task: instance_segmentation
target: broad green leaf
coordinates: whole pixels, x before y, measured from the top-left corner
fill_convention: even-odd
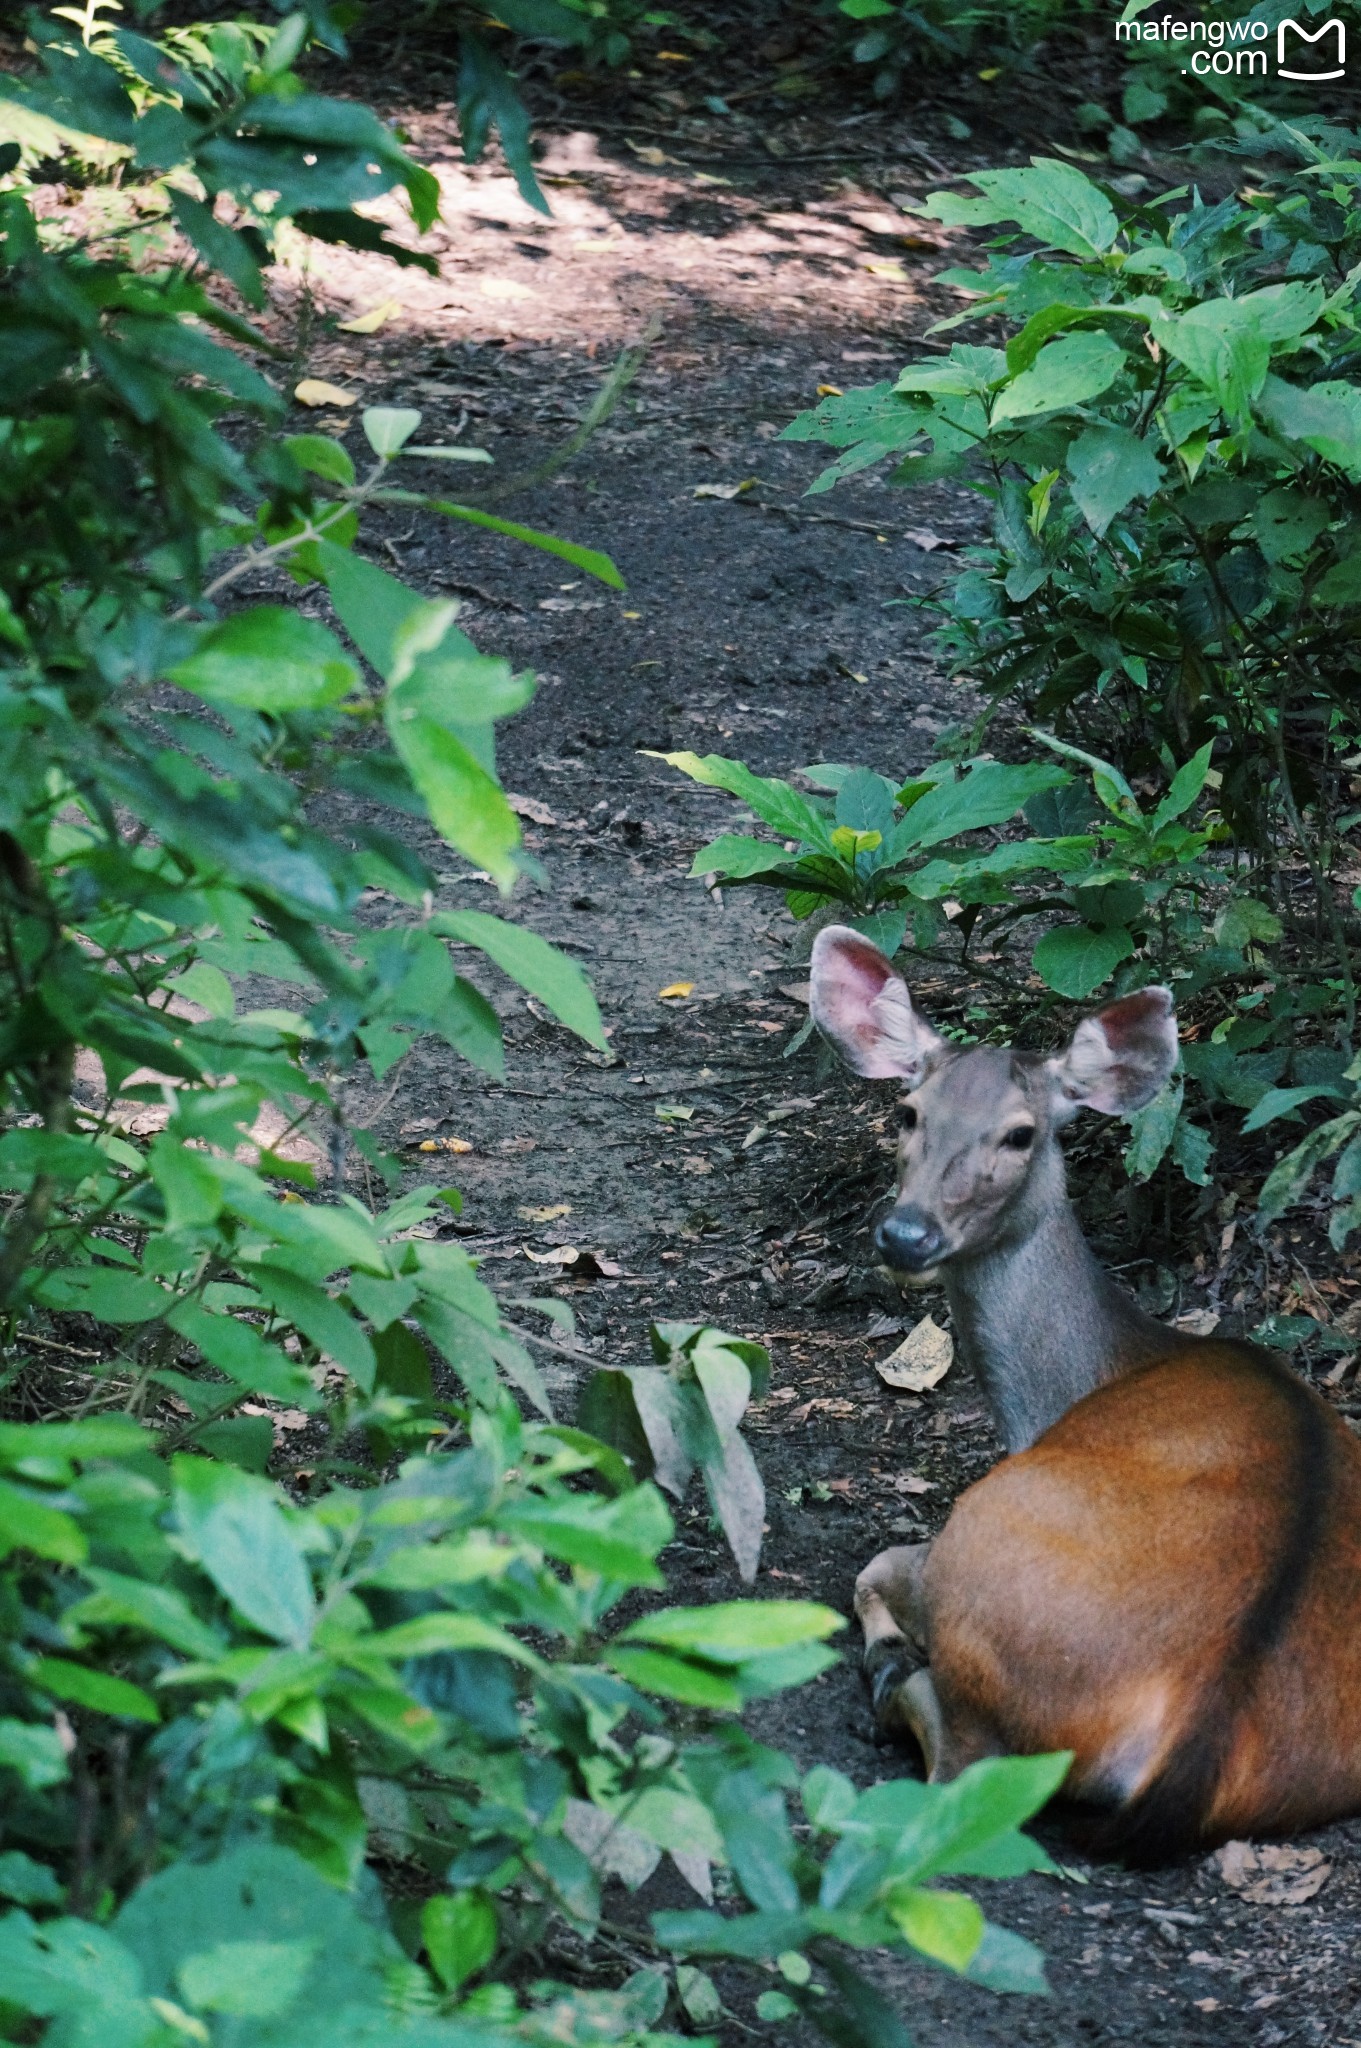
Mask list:
[[[603,1651],[602,1661],[640,1691],[675,1700],[681,1704],[717,1711],[739,1711],[745,1703],[742,1687],[722,1673],[662,1651],[628,1645]]]
[[[725,1665],[739,1665],[754,1656],[812,1641],[820,1641],[845,1626],[842,1617],[829,1608],[814,1602],[791,1600],[718,1603],[705,1607],[663,1609],[630,1624],[616,1640],[623,1642],[646,1642]]]
[[[518,872],[512,856],[520,841],[520,827],[498,783],[460,738],[445,727],[417,714],[398,689],[389,692],[384,704],[384,716],[392,742],[426,804],[432,824],[444,839],[508,891]]]
[[[1084,259],[1092,259],[1111,247],[1118,231],[1118,219],[1108,199],[1081,171],[1060,160],[1034,157],[1029,168],[971,173],[969,179],[984,196],[977,200],[943,192],[930,194],[921,211],[937,219],[975,224],[1012,220],[1025,232],[1047,246]]]
[[[0,1896],[24,1905],[61,1905],[65,1897],[65,1892],[54,1872],[46,1865],[35,1860],[22,1851],[10,1850],[0,1854]]]
[[[286,437],[283,443],[285,450],[301,467],[325,480],[350,488],[355,484],[355,473],[352,459],[340,441],[330,436],[317,434],[302,434]],[[322,543],[326,547],[334,544]]]
[[[799,839],[829,854],[832,849],[832,825],[829,819],[786,783],[773,778],[758,777],[742,763],[715,756],[699,757],[690,752],[652,754],[704,785],[722,788],[745,802],[756,815],[781,834]]]
[[[184,1959],[177,1973],[179,1988],[191,2009],[247,2019],[267,2019],[286,2012],[296,2001],[316,1959],[317,1944],[305,1941],[226,1941]]]
[[[243,1619],[266,1636],[301,1649],[309,1641],[316,1617],[309,1573],[271,1485],[249,1474],[182,1455],[173,1461],[175,1511],[181,1542]]]
[[[30,1457],[53,1457],[81,1459],[132,1458],[153,1448],[153,1436],[130,1416],[108,1415],[73,1422],[32,1424],[0,1423],[0,1465],[20,1463]]]
[[[273,713],[317,710],[346,697],[359,686],[359,676],[333,634],[324,625],[291,609],[264,604],[237,614],[205,632],[193,654],[168,669],[169,678],[185,689],[212,702]]]
[[[324,540],[316,544],[316,558],[342,624],[364,657],[386,682],[392,679],[399,645],[418,619],[434,619],[437,628],[432,644],[444,644],[461,654],[475,653],[472,643],[452,624],[453,613],[450,605],[434,606],[389,572],[349,550]]]
[[[107,1170],[107,1158],[92,1141],[57,1132],[12,1128],[0,1138],[0,1185],[12,1188],[27,1187],[38,1173],[69,1184]]]
[[[789,867],[794,858],[779,846],[740,835],[724,834],[705,845],[695,855],[689,872],[692,878],[714,873],[726,878],[741,879]]]
[[[365,1332],[345,1308],[322,1288],[269,1261],[253,1269],[252,1278],[264,1298],[311,1341],[343,1367],[363,1393],[372,1393],[376,1366],[372,1344]]]
[[[809,1917],[801,1912],[759,1912],[729,1915],[694,1910],[654,1912],[651,1918],[654,1933],[663,1946],[680,1955],[709,1954],[738,1956],[760,1961],[800,1948],[809,1937]]]
[[[1263,555],[1273,564],[1292,559],[1305,553],[1330,523],[1330,510],[1325,502],[1297,488],[1283,486],[1268,492],[1258,500],[1253,516],[1255,533]]]
[[[1033,950],[1032,965],[1048,987],[1073,1000],[1085,999],[1110,978],[1119,964],[1134,954],[1134,942],[1128,931],[1120,928],[1095,929],[1084,926],[1062,926],[1044,935]]]
[[[1013,1830],[1043,1807],[1061,1786],[1073,1761],[1070,1751],[1042,1755],[988,1759],[972,1765],[947,1785],[931,1789],[939,1792],[898,1844],[894,1856],[899,1874],[915,1881],[954,1870],[957,1859],[975,1854],[997,1836]]]
[[[1361,387],[1341,380],[1325,380],[1306,388],[1294,385],[1269,374],[1261,388],[1259,410],[1269,425],[1288,440],[1300,442],[1351,475],[1361,474]]]
[[[1037,762],[1012,767],[998,762],[983,762],[969,768],[958,780],[937,782],[920,797],[894,829],[886,850],[885,865],[897,864],[910,850],[933,846],[967,832],[1007,822],[1024,804],[1040,792],[1064,787],[1072,779],[1061,769]]]
[[[221,1655],[226,1647],[222,1636],[196,1615],[184,1596],[168,1585],[160,1585],[104,1568],[86,1565],[82,1574],[96,1590],[67,1609],[63,1620],[72,1629],[130,1628],[161,1639],[188,1656],[211,1659]]]
[[[88,1552],[85,1533],[70,1515],[12,1484],[0,1480],[0,1557],[19,1549],[69,1566],[81,1564]]]
[[[203,1356],[245,1392],[260,1393],[277,1400],[310,1409],[320,1408],[322,1400],[305,1369],[276,1345],[264,1339],[254,1326],[229,1314],[208,1309],[191,1299],[181,1300],[167,1319],[173,1329],[202,1351]]]
[[[263,280],[254,249],[246,236],[215,217],[210,207],[180,188],[171,187],[168,196],[176,222],[204,262],[231,282],[250,306],[258,310],[265,305]]]
[[[1115,425],[1092,425],[1069,446],[1067,461],[1073,496],[1089,527],[1099,536],[1104,535],[1112,520],[1137,497],[1151,497],[1162,480],[1161,468],[1150,444],[1123,427]]]
[[[428,1898],[421,1915],[421,1931],[430,1964],[447,1992],[456,1992],[467,1980],[482,1971],[495,1954],[498,1935],[496,1911],[490,1900],[480,1893],[465,1891]]]
[[[1182,1107],[1185,1085],[1183,1075],[1177,1074],[1170,1079],[1150,1103],[1130,1116],[1131,1139],[1124,1156],[1126,1170],[1134,1181],[1144,1181],[1149,1178],[1168,1151]]]
[[[513,1636],[474,1615],[441,1611],[429,1613],[358,1639],[355,1647],[366,1657],[372,1655],[401,1661],[455,1651],[479,1650],[494,1652],[537,1669],[539,1659]]]
[[[682,1964],[676,1968],[676,1991],[687,2017],[693,2025],[701,2029],[719,2025],[724,2015],[722,2000],[711,1978],[703,1971],[695,1967]],[[798,2010],[790,2004],[790,2014]]]
[[[394,407],[370,407],[364,409],[361,415],[362,428],[371,448],[380,457],[390,459],[398,454],[420,425],[422,415],[419,410]]]
[[[821,1829],[836,1832],[852,1812],[858,1795],[853,1782],[842,1773],[826,1765],[818,1765],[809,1771],[803,1782],[802,1795],[805,1812],[812,1825]]]
[[[67,1759],[55,1728],[47,1724],[28,1723],[12,1717],[0,1717],[0,1771],[8,1770],[16,1773],[26,1789],[38,1791],[63,1781],[68,1775]]]
[[[29,1675],[33,1684],[53,1696],[91,1711],[153,1723],[160,1722],[160,1712],[154,1700],[140,1687],[113,1674],[56,1657],[41,1657],[31,1668]]]
[[[1043,1996],[1049,1992],[1043,1953],[1032,1943],[1012,1931],[987,1924],[977,1949],[962,1973],[967,1981],[995,1992]]]
[[[1155,831],[1170,822],[1183,816],[1191,807],[1202,792],[1209,772],[1214,742],[1207,742],[1193,757],[1177,770],[1167,794],[1158,805],[1154,813],[1152,823]]]
[[[1344,1088],[1335,1083],[1319,1083],[1305,1086],[1268,1089],[1252,1109],[1242,1125],[1245,1134],[1255,1131],[1280,1118],[1292,1114],[1303,1104],[1321,1097],[1338,1098],[1346,1094]]]
[[[728,1858],[746,1896],[762,1912],[797,1912],[801,1896],[794,1870],[796,1849],[781,1790],[763,1781],[754,1770],[740,1770],[721,1778],[710,1801],[722,1832]]]
[[[593,991],[581,969],[540,936],[526,929],[481,911],[440,912],[430,920],[430,931],[477,948],[530,993],[542,1001],[565,1026],[602,1051],[607,1045]]]
[[[491,1005],[473,983],[456,975],[453,987],[429,1018],[430,1026],[470,1062],[496,1080],[504,1080],[506,1072],[504,1046],[499,1018]]]
[[[978,1950],[984,1927],[984,1915],[976,1903],[964,1894],[913,1887],[890,1893],[886,1902],[888,1913],[910,1944],[922,1953],[956,1971],[962,1971]]]
[[[1153,337],[1209,389],[1225,412],[1235,421],[1247,418],[1252,402],[1261,394],[1271,355],[1271,343],[1250,300],[1221,299],[1205,301],[1176,316],[1153,322]]]
[[[173,1231],[187,1231],[214,1223],[224,1205],[227,1192],[210,1155],[186,1145],[181,1135],[167,1131],[159,1134],[153,1141],[148,1154],[152,1175],[165,1200],[167,1227]]]
[[[1002,390],[993,404],[991,418],[994,427],[1007,421],[1071,408],[1083,404],[1107,390],[1124,368],[1124,354],[1118,344],[1105,332],[1076,332],[1051,342],[1041,350],[1032,367],[1024,371]]]
[[[151,1279],[108,1266],[90,1265],[48,1269],[33,1286],[33,1296],[47,1308],[87,1313],[99,1321],[115,1324],[143,1324],[163,1314],[174,1298]]]

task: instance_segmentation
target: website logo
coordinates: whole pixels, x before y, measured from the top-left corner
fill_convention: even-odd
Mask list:
[[[1158,0],[1129,0],[1124,16],[1115,24],[1116,41],[1185,44],[1183,75],[1250,78],[1270,76],[1268,54],[1270,27],[1260,16],[1231,21],[1202,18],[1189,22],[1166,16],[1144,21],[1137,18]],[[1278,23],[1275,35],[1276,77],[1310,84],[1342,79],[1346,74],[1346,29],[1341,19],[1331,18],[1310,30],[1291,17]]]
[[[1346,52],[1346,34],[1344,25],[1340,20],[1330,19],[1314,32],[1306,31],[1295,19],[1281,21],[1277,29],[1277,74],[1283,78],[1307,82],[1338,79],[1345,76]],[[1331,33],[1336,32],[1336,68],[1327,70],[1298,70],[1286,68],[1288,31],[1308,45],[1321,44]],[[1332,53],[1324,49],[1319,52],[1323,62],[1328,62]],[[1290,49],[1289,54],[1294,58],[1298,54]]]

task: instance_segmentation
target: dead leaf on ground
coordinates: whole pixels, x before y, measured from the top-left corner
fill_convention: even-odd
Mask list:
[[[682,1105],[662,1103],[655,1106],[654,1113],[655,1117],[665,1123],[688,1122],[692,1120],[695,1114],[694,1108]]]
[[[1209,1860],[1224,1882],[1251,1903],[1279,1907],[1301,1905],[1320,1893],[1332,1873],[1332,1864],[1317,1847],[1300,1849],[1274,1844],[1255,1845],[1241,1841],[1229,1841]]]
[[[894,1490],[899,1493],[916,1496],[925,1495],[935,1490],[935,1483],[926,1480],[914,1473],[897,1474],[891,1482]]]
[[[549,807],[536,798],[522,795],[507,793],[506,801],[510,809],[517,815],[545,827],[557,825],[558,821],[555,815]]]
[[[953,549],[956,543],[947,536],[943,536],[930,529],[906,529],[903,537],[923,552],[929,553],[941,548]]]
[[[490,277],[483,277],[480,281],[480,289],[483,295],[494,300],[516,302],[532,299],[538,296],[534,289],[516,279]]]
[[[706,1175],[711,1174],[713,1170],[712,1163],[702,1155],[685,1155],[682,1159],[682,1170],[688,1173],[700,1175]]]
[[[542,1253],[524,1247],[524,1256],[531,1262],[541,1266],[557,1266],[570,1273],[573,1278],[618,1277],[623,1272],[618,1262],[586,1250],[565,1244]]]
[[[951,1368],[954,1354],[952,1337],[928,1316],[920,1321],[896,1349],[876,1365],[877,1374],[887,1385],[919,1394],[935,1387]]]
[[[372,334],[403,310],[400,301],[389,298],[349,320],[338,323],[339,331],[361,335]]]
[[[535,1149],[537,1141],[527,1137],[514,1137],[501,1140],[496,1149],[503,1154],[520,1154],[529,1152]]]
[[[891,281],[905,283],[909,281],[908,274],[901,263],[893,260],[877,260],[867,262],[864,267],[871,275]]]
[[[294,397],[297,401],[311,408],[330,407],[352,407],[357,401],[356,396],[326,381],[317,379],[305,379],[295,387]]]
[[[537,608],[554,613],[568,613],[587,612],[605,608],[602,600],[587,599],[581,600],[563,597],[549,597],[538,600]]]
[[[516,1212],[523,1221],[539,1224],[546,1224],[571,1215],[573,1212],[571,1204],[562,1203],[537,1207],[531,1206],[520,1207]]]
[[[688,997],[692,994],[696,984],[691,981],[676,981],[666,986],[658,992],[659,999],[683,999]]]
[[[810,1002],[811,986],[809,981],[778,985],[778,992],[794,1002],[807,1006]]]
[[[728,501],[735,499],[755,486],[759,480],[755,477],[748,477],[734,484],[708,483],[701,484],[695,487],[693,494],[696,499],[708,499]]]
[[[1207,1309],[1191,1310],[1174,1319],[1173,1327],[1190,1335],[1201,1337],[1211,1335],[1221,1321],[1219,1314]]]
[[[457,1137],[426,1138],[417,1144],[416,1149],[425,1153],[445,1152],[462,1155],[472,1153],[474,1148],[471,1142]]]

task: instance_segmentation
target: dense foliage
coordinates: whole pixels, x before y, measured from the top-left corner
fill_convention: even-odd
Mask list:
[[[666,2020],[713,2025],[724,2006],[698,1955],[754,1969],[763,2021],[808,2014],[832,2039],[904,2040],[901,2023],[853,1965],[855,1950],[905,1946],[990,1988],[1043,1989],[1039,1956],[935,1879],[1050,1867],[1018,1827],[1063,1777],[1064,1757],[988,1765],[947,1788],[854,1786],[752,1741],[735,1717],[749,1701],[818,1676],[841,1618],[807,1602],[659,1609],[671,1511],[697,1469],[746,1578],[755,1576],[765,1496],[738,1424],[768,1368],[760,1348],[697,1326],[658,1329],[653,1363],[599,1374],[584,1411],[597,1436],[556,1420],[529,1346],[572,1341],[564,1303],[518,1302],[554,1339],[520,1329],[451,1233],[458,1191],[426,1184],[394,1199],[402,1168],[346,1116],[356,1076],[390,1077],[419,1034],[433,1030],[490,1077],[505,1071],[498,1013],[467,968],[501,970],[593,1046],[607,1040],[581,971],[522,925],[484,912],[435,912],[437,878],[409,842],[413,819],[509,893],[527,861],[496,771],[495,724],[528,703],[534,681],[472,647],[448,602],[431,602],[355,550],[369,506],[395,503],[502,532],[618,587],[607,558],[407,484],[463,450],[420,446],[414,408],[363,414],[364,474],[338,438],[284,432],[279,350],[242,313],[268,304],[270,256],[299,232],[427,263],[354,206],[400,187],[419,230],[435,217],[437,185],[365,108],[312,93],[297,67],[322,14],[143,35],[104,25],[101,7],[34,25],[35,73],[0,83],[13,130],[0,195],[0,360],[4,366],[0,548],[0,1285],[6,1407],[0,1449],[0,2037],[58,2048],[301,2044],[664,2041]],[[581,1989],[606,1877],[642,1883],[665,1853],[711,1909],[656,1914],[628,1938],[651,1962],[613,1990]],[[26,174],[63,151],[86,185],[80,207],[51,209]],[[307,1446],[286,1487],[264,1473],[290,1431]],[[282,602],[235,602],[272,575]]]
[[[954,227],[1008,226],[990,242],[986,267],[944,274],[970,301],[935,333],[990,315],[1011,330],[1005,346],[950,342],[888,384],[827,398],[787,432],[841,449],[813,492],[887,461],[897,486],[958,475],[988,502],[991,531],[933,597],[942,651],[984,692],[989,708],[943,750],[966,763],[909,783],[822,765],[809,778],[838,791],[834,810],[790,791],[767,799],[735,763],[679,764],[731,789],[793,845],[719,840],[696,866],[786,886],[796,916],[835,901],[893,947],[911,920],[914,944],[979,932],[994,945],[1026,918],[1045,918],[1031,964],[1046,987],[1069,999],[1170,977],[1199,1027],[1183,1062],[1205,1105],[1248,1109],[1248,1131],[1351,1093],[1356,1012],[1354,907],[1341,880],[1352,831],[1361,596],[1353,522],[1361,463],[1361,383],[1356,380],[1356,139],[1314,120],[1263,139],[1258,190],[1211,207],[1184,190],[1136,206],[1061,160],[970,176],[974,194],[937,193],[924,211]],[[1336,1240],[1355,1226],[1361,1152],[1350,1107],[1282,1160],[1264,1191],[1268,1215],[1300,1196],[1317,1162],[1335,1154]],[[1185,1118],[1181,1075],[1136,1132],[1130,1164],[1145,1174],[1169,1146],[1192,1179],[1206,1178],[1208,1134]],[[1009,770],[976,757],[1002,710],[1025,718],[1039,759]],[[1034,836],[981,848],[955,836],[1000,825],[1023,807]],[[1054,773],[1056,753],[1090,769],[1097,803]]]

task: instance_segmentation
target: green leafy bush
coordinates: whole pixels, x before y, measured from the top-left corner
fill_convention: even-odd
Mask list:
[[[1050,0],[1027,0],[1020,6],[1000,5],[997,0],[826,0],[823,12],[837,24],[846,58],[871,72],[873,94],[882,100],[896,95],[908,75],[923,64],[945,67],[983,56],[987,65],[1003,68],[1025,56],[1059,23],[1070,24],[1073,11]],[[1087,12],[1087,0],[1078,11]]]
[[[1232,898],[1217,911],[1213,937],[1239,964],[1220,959],[1222,1009],[1186,1060],[1208,1100],[1252,1109],[1255,1129],[1317,1094],[1340,1096],[1356,1018],[1353,915],[1334,879],[1357,814],[1349,808],[1361,610],[1353,518],[1361,461],[1361,384],[1356,383],[1355,265],[1361,242],[1354,141],[1315,119],[1269,139],[1285,163],[1251,195],[1209,206],[1183,191],[1135,207],[1060,160],[970,175],[975,195],[935,194],[925,211],[952,226],[1011,226],[991,244],[986,268],[945,273],[971,302],[944,330],[989,314],[1011,328],[1005,347],[953,342],[891,383],[829,399],[787,429],[788,438],[827,441],[842,451],[811,487],[816,491],[887,460],[900,486],[958,474],[991,505],[991,532],[930,602],[942,617],[938,644],[991,699],[971,746],[1004,702],[1113,757],[1124,777],[1145,782],[1215,770],[1214,870]],[[1041,972],[1075,945],[1057,932],[1034,962]],[[1270,988],[1260,985],[1257,947],[1277,941]],[[1186,877],[1194,891],[1210,885],[1197,851]],[[1114,959],[1123,912],[1101,942]]]

